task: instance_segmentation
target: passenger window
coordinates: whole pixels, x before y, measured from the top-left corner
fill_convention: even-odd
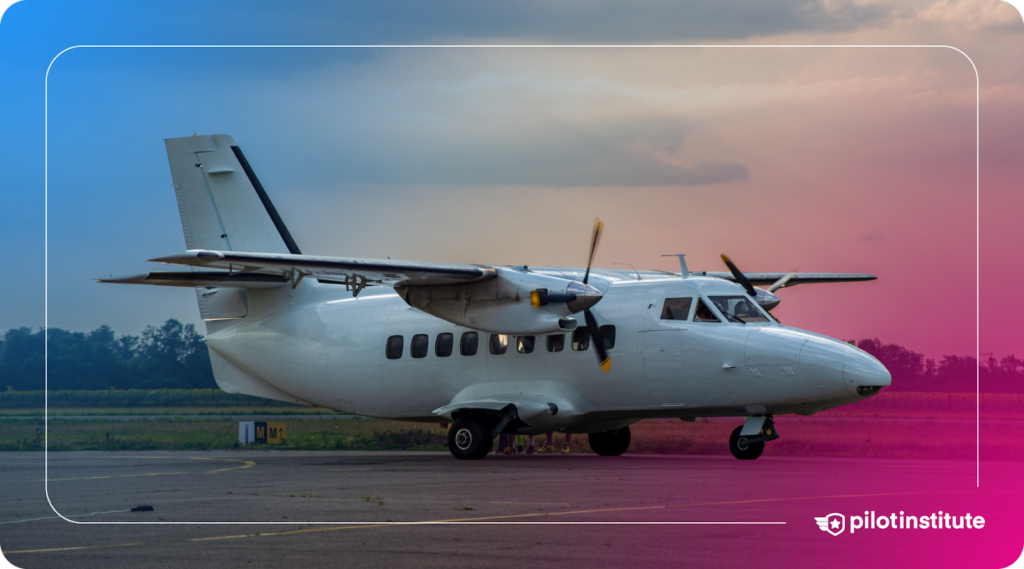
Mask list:
[[[427,355],[429,344],[429,340],[427,334],[419,334],[413,336],[411,343],[411,356],[414,358],[423,358]]]
[[[402,357],[403,347],[403,336],[397,335],[388,338],[386,346],[386,357],[389,359],[399,359]]]
[[[461,356],[472,356],[477,353],[478,345],[478,332],[464,332],[461,338],[460,349]]]
[[[525,354],[531,353],[534,351],[535,341],[535,336],[530,335],[528,336],[517,336],[517,352]]]
[[[491,334],[490,337],[489,344],[490,354],[499,355],[506,353],[507,349],[507,336],[499,334]]]
[[[585,351],[589,349],[590,339],[589,330],[586,328],[578,328],[573,331],[571,345],[573,351]]]
[[[564,350],[565,334],[557,334],[555,335],[548,335],[546,341],[546,348],[548,352],[560,352]]]
[[[435,341],[435,355],[438,357],[447,357],[451,355],[453,350],[453,334],[449,333],[443,333],[438,335]]]
[[[603,340],[605,349],[607,350],[614,349],[616,332],[614,325],[604,325],[599,328],[600,333]]]
[[[693,320],[695,322],[721,322],[708,307],[701,298],[698,302]]]
[[[688,319],[690,309],[692,302],[692,298],[666,298],[661,315],[661,319],[666,320],[679,320],[684,321]]]

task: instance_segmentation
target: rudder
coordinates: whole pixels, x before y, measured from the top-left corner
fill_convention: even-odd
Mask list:
[[[232,136],[219,134],[165,139],[166,148],[187,248],[268,253],[302,254]]]

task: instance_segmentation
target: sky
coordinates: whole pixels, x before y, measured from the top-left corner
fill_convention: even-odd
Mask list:
[[[725,252],[745,271],[855,272],[878,275],[874,282],[800,286],[782,290],[776,314],[784,323],[844,339],[877,337],[934,357],[974,354],[980,329],[980,352],[1024,355],[1017,323],[1024,315],[1014,284],[1023,281],[1020,173],[1024,139],[1024,18],[1010,5],[999,1],[639,2],[526,2],[497,5],[466,2],[381,2],[365,7],[325,2],[23,2],[15,3],[0,19],[0,197],[0,236],[5,243],[7,278],[0,281],[0,328],[54,326],[84,332],[105,324],[126,335],[171,318],[202,327],[192,290],[95,284],[94,278],[166,269],[145,260],[185,249],[162,139],[194,133],[234,135],[304,253],[439,262],[581,266],[594,217],[607,223],[596,267],[677,270],[668,254],[685,253],[691,270],[726,270],[718,256]],[[65,48],[84,44],[473,45],[482,47],[322,48]]]

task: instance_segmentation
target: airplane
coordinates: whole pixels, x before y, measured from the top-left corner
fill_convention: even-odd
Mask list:
[[[458,460],[487,457],[499,433],[535,435],[552,432],[587,434],[591,448],[602,457],[622,455],[630,445],[630,424],[649,418],[741,417],[745,421],[730,434],[729,449],[738,460],[757,459],[767,442],[780,438],[772,417],[785,414],[807,415],[874,396],[892,380],[882,363],[851,344],[781,324],[768,312],[781,301],[774,291],[798,284],[873,280],[873,275],[825,273],[743,273],[723,254],[729,272],[690,272],[680,255],[680,272],[608,270],[591,267],[604,224],[595,222],[586,268],[450,264],[312,256],[301,251],[233,137],[221,134],[164,139],[187,250],[150,261],[187,267],[187,271],[142,273],[98,282],[195,288],[215,380],[222,390],[367,416],[405,421],[448,424],[448,449]]]

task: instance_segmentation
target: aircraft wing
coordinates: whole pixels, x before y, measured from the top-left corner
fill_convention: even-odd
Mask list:
[[[243,282],[235,278],[247,275],[285,279],[294,283],[306,277],[331,280],[360,287],[369,285],[396,286],[433,285],[466,283],[493,278],[498,274],[494,268],[487,266],[463,265],[355,259],[280,253],[253,253],[228,251],[190,250],[181,253],[155,258],[150,261],[208,269],[220,269],[224,282]],[[144,281],[131,284],[149,284]],[[119,282],[112,280],[105,280],[100,282]],[[178,286],[201,286],[196,284]]]
[[[878,277],[868,274],[834,273],[795,273],[782,288],[803,284],[849,282],[874,280]],[[769,286],[789,273],[746,273],[742,274],[755,286]],[[705,272],[706,276],[721,278],[735,282],[735,278],[730,272]]]
[[[151,272],[122,277],[102,279],[95,279],[101,283],[124,284],[139,284],[161,286],[194,287],[262,288],[271,288],[281,286],[288,283],[288,279],[280,275],[256,273],[230,273],[222,271],[212,271],[210,272]]]

